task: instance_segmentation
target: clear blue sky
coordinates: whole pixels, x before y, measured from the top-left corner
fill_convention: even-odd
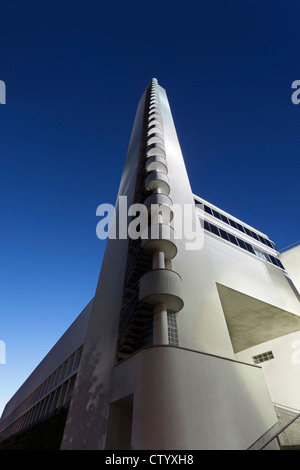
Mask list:
[[[291,83],[299,78],[300,10],[299,1],[257,0],[162,1],[158,2],[108,0],[67,0],[19,1],[12,0],[1,4],[0,53],[0,77],[7,85],[7,105],[0,105],[0,189],[1,193],[0,340],[5,341],[7,350],[7,365],[0,365],[0,410],[94,295],[105,243],[96,238],[96,207],[103,202],[114,203],[123,167],[138,101],[151,78],[156,77],[167,92],[190,180],[195,193],[266,233],[280,249],[300,239],[299,202],[300,107],[291,103]]]

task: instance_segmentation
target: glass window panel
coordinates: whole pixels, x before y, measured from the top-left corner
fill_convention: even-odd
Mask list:
[[[265,241],[264,237],[263,237],[259,235],[258,236],[260,240],[263,244],[266,244]]]
[[[205,205],[204,206],[205,213],[206,212],[210,214],[213,215],[212,212],[211,208]]]
[[[271,255],[269,255],[269,257],[273,265],[274,264],[276,266],[280,267],[280,268],[284,269],[284,267],[280,261],[280,260],[276,258]]]
[[[245,244],[247,248],[248,251],[254,254],[255,254],[254,250],[251,244],[250,244],[246,242],[245,243]]]
[[[238,245],[236,237],[231,234],[228,234],[229,238],[230,241],[236,245]]]
[[[221,220],[220,214],[215,210],[213,208],[213,215],[217,218]]]
[[[243,227],[241,224],[237,223],[236,223],[238,230],[241,230],[239,231],[244,232]]]
[[[229,223],[232,227],[237,228],[236,222],[231,219],[229,219]]]
[[[252,237],[259,241],[260,241],[258,235],[254,232],[250,232],[252,233]]]
[[[273,248],[273,246],[271,242],[267,239],[265,239],[265,244],[271,248]]]
[[[220,214],[221,220],[226,223],[229,224],[228,218],[224,215],[222,214]]]
[[[220,233],[222,238],[228,241],[230,241],[229,238],[228,233],[222,229],[219,228]]]
[[[244,250],[248,250],[247,249],[246,245],[244,241],[238,238],[237,240],[240,247],[244,249]]]
[[[279,259],[276,259],[277,265],[281,268],[285,270],[284,266],[283,265]]]
[[[210,223],[209,225],[210,225],[211,232],[219,236],[220,236],[219,233],[219,232],[218,228],[214,225]]]
[[[261,258],[262,259],[266,261],[271,262],[270,258],[269,258],[268,254],[255,247],[254,248],[255,254]]]

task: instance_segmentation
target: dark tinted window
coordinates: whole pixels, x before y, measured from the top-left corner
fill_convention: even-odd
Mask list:
[[[229,236],[229,234],[225,231],[223,229],[219,229],[221,237],[226,240],[229,241],[230,241]]]
[[[260,241],[264,244],[266,244],[265,241],[264,237],[263,237],[259,235],[258,236]]]
[[[244,231],[243,228],[243,226],[241,224],[237,223],[236,224],[238,229],[242,232]]]
[[[247,249],[246,245],[244,241],[240,239],[237,239],[238,241],[239,246],[244,249],[247,250]]]
[[[277,263],[277,264],[280,268],[285,269],[283,265],[279,259],[276,259]]]
[[[213,208],[213,215],[217,218],[221,220],[220,214],[215,210]]]
[[[211,208],[205,205],[204,208],[205,212],[209,213],[209,214],[213,215],[212,212]]]
[[[211,232],[219,236],[219,232],[217,227],[215,225],[211,224],[209,224],[210,226]]]
[[[228,234],[229,238],[229,240],[233,243],[237,245],[238,244],[237,241],[236,237],[232,236],[234,235]]]
[[[250,232],[252,233],[252,237],[259,241],[260,241],[258,235],[254,232]]]
[[[271,248],[273,248],[273,245],[269,240],[265,239],[265,244]]]
[[[224,215],[222,214],[220,214],[221,220],[226,223],[229,224],[228,218]]]
[[[250,243],[245,242],[245,244],[247,248],[248,251],[254,254],[255,254],[254,250],[252,246],[253,245],[248,244]]]
[[[229,223],[232,227],[237,228],[236,222],[231,219],[229,219]]]

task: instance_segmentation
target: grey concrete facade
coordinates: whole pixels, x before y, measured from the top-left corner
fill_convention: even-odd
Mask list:
[[[127,196],[127,204],[142,203],[149,209],[152,204],[159,204],[159,210],[149,218],[156,237],[137,241],[126,238],[108,239],[95,296],[81,316],[40,365],[35,375],[31,376],[8,405],[0,422],[0,437],[20,429],[20,419],[29,411],[27,398],[45,383],[45,392],[40,390],[40,405],[29,418],[46,416],[51,396],[51,409],[62,402],[64,379],[51,388],[47,382],[76,349],[80,348],[80,361],[72,373],[74,378],[67,421],[61,446],[62,450],[120,449],[246,449],[276,425],[278,420],[273,405],[272,387],[265,379],[264,370],[253,362],[247,351],[273,340],[297,333],[300,329],[300,306],[297,293],[288,280],[273,243],[263,234],[193,194],[189,181],[165,89],[153,78],[139,102],[115,207],[117,226],[122,208],[122,197]],[[190,208],[194,230],[200,237],[200,246],[183,230],[179,238],[175,218],[175,206],[183,213],[186,207]],[[7,428],[9,417],[11,425],[18,421],[18,428]],[[295,282],[298,275],[291,260]],[[20,414],[20,407],[25,401],[24,409]],[[61,368],[59,378],[65,377]]]
[[[224,387],[220,406],[215,405],[220,401],[220,387],[217,383],[203,394],[199,393],[199,380],[206,382],[211,375],[209,363],[211,356],[201,356],[203,366],[193,366],[193,360],[199,359],[197,352],[214,354],[216,363],[223,364],[223,357],[235,359],[220,301],[215,296],[209,308],[210,314],[206,317],[204,310],[201,318],[204,291],[199,288],[199,275],[205,270],[202,250],[186,250],[188,240],[184,236],[177,240],[177,252],[172,262],[172,270],[179,274],[182,280],[181,293],[184,305],[177,314],[182,350],[165,345],[163,349],[155,349],[158,344],[153,337],[153,349],[136,351],[132,360],[125,359],[132,369],[119,383],[128,383],[128,389],[119,394],[118,387],[114,381],[125,364],[115,362],[122,287],[124,283],[126,240],[109,240],[107,247],[107,267],[104,259],[90,323],[62,445],[62,449],[103,449],[123,446],[121,439],[113,440],[107,431],[113,421],[115,437],[122,420],[115,419],[117,408],[120,416],[128,416],[131,407],[131,437],[129,446],[136,449],[167,448],[245,448],[273,426],[277,419],[266,387],[260,388],[263,406],[254,407],[251,414],[255,427],[249,426],[249,421],[242,419],[234,404],[235,400],[229,406],[231,418],[235,423],[228,433],[227,420],[223,415],[225,398],[230,402],[232,398],[232,386],[238,392],[241,382],[245,381],[243,387],[243,409],[249,409],[250,403],[256,402],[254,394],[258,384],[252,379],[253,367],[245,365],[242,374],[218,368],[217,378]],[[168,195],[173,203],[183,207],[185,203],[193,208],[194,224],[200,224],[197,217],[193,196],[165,91],[154,80],[152,84],[159,98],[160,114],[157,118],[163,129],[165,155],[167,156],[168,176],[170,191]],[[138,109],[120,188],[119,195],[127,195],[132,202],[132,191],[136,184],[138,151],[141,147],[142,118],[147,112],[146,94],[144,94]],[[210,417],[205,423],[205,431],[201,432],[203,408],[207,399],[211,400]],[[190,376],[184,387],[177,386],[185,376],[187,364],[184,359],[190,354],[191,358],[189,365]],[[219,429],[228,440],[224,443],[216,437],[211,439],[216,431],[215,426],[217,420]],[[137,366],[141,357],[153,357],[152,365]],[[197,331],[197,338],[188,329],[199,322],[201,326]],[[205,274],[206,280],[216,292],[216,285]],[[142,374],[135,382],[132,376],[137,370]],[[263,382],[261,371],[255,369],[259,381]],[[113,263],[118,263],[118,273],[112,271]],[[157,380],[152,380],[155,370],[158,375]],[[151,438],[146,429],[152,429]],[[113,398],[116,393],[118,397],[117,403]],[[184,348],[196,351],[188,353]],[[131,399],[121,403],[129,395]],[[85,407],[79,406],[82,402],[86,403]],[[243,443],[239,438],[244,434]],[[141,431],[141,426],[145,426],[145,431]],[[179,356],[175,362],[173,356]],[[144,394],[146,388],[148,399]],[[188,413],[184,419],[185,409]],[[230,382],[230,390],[226,389]]]

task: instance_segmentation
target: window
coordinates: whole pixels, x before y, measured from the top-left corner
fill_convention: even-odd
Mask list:
[[[228,218],[224,215],[222,214],[220,214],[221,220],[226,223],[229,224]]]
[[[274,355],[273,355],[272,351],[269,351],[255,356],[254,355],[252,359],[253,359],[254,364],[257,364],[274,359]]]
[[[218,229],[215,225],[211,224],[209,224],[210,226],[211,232],[218,236],[221,236],[219,235],[219,231]]]
[[[248,228],[244,227],[244,230],[247,235],[251,237],[252,237],[252,233]]]
[[[246,245],[244,241],[240,239],[237,239],[239,245],[242,249],[247,250],[247,249]]]
[[[274,243],[273,245],[269,240],[265,239],[264,238],[264,243],[268,246],[273,249],[275,249]]]
[[[255,232],[251,231],[252,235],[252,237],[256,239],[257,241],[261,241],[260,240],[258,236]]]
[[[230,241],[229,236],[229,234],[225,231],[223,229],[219,229],[221,237],[226,240],[229,241]]]
[[[213,215],[212,212],[211,208],[205,205],[204,208],[205,212],[210,213],[208,214]]]
[[[241,224],[237,223],[236,223],[238,230],[241,230],[239,231],[244,232],[243,227]]]
[[[236,237],[231,234],[228,234],[229,238],[230,241],[236,245],[238,245]]]
[[[230,233],[218,227],[213,224],[206,221],[199,217],[202,227],[204,226],[204,229],[218,236],[225,240],[230,242],[251,253],[257,256],[261,259],[270,263],[284,270],[285,269],[280,260],[258,248],[253,246],[249,243],[236,237]]]
[[[229,224],[233,227],[237,229],[237,227],[236,222],[231,219],[229,219]]]
[[[276,250],[274,243],[270,241],[262,236],[257,234],[241,224],[231,219],[206,205],[204,205],[204,211],[229,225],[243,233],[245,233],[252,238],[275,250]],[[203,204],[195,199],[195,204]]]
[[[169,313],[167,317],[168,323],[168,340],[169,344],[174,346],[178,346],[178,338],[177,321],[176,314],[174,313]]]
[[[221,220],[221,216],[220,215],[218,211],[217,213],[217,211],[213,209],[213,215],[220,220]]]
[[[205,220],[204,221],[204,229],[208,230],[209,232],[210,230],[209,223]]]
[[[277,266],[284,270],[285,270],[285,269],[283,265],[279,259],[276,259]]]
[[[264,238],[262,236],[258,235],[259,239],[261,242],[261,243],[266,244],[266,242]]]
[[[251,244],[250,244],[246,242],[245,243],[245,244],[247,248],[247,250],[253,254],[255,254],[254,250]]]
[[[272,262],[269,257],[268,254],[255,247],[254,246],[254,251],[257,256],[266,261]]]
[[[281,262],[280,261],[280,260],[270,255],[269,256],[271,260],[272,264],[276,265],[281,268],[284,269],[285,269]]]

